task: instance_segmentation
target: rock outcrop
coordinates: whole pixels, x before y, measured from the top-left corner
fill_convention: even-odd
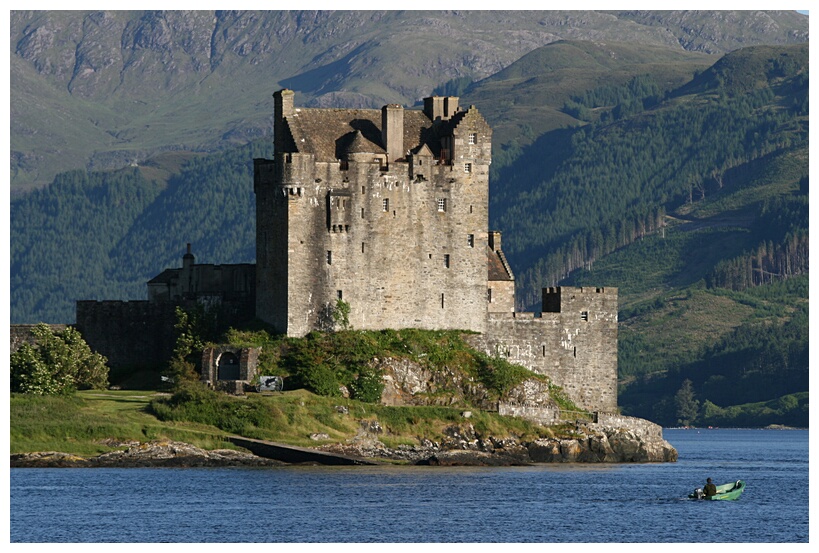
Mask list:
[[[121,443],[112,441],[105,444],[114,447],[126,446],[126,449],[114,451],[88,458],[60,452],[42,452],[11,455],[10,464],[11,468],[80,468],[119,467],[123,468],[142,467],[216,467],[239,466],[274,466],[286,464],[279,461],[258,456],[245,452],[227,449],[205,450],[186,443],[170,441],[135,442]]]
[[[620,426],[608,426],[599,424],[579,425],[572,438],[555,438],[541,439],[530,442],[509,438],[500,439],[492,436],[481,436],[471,424],[452,425],[444,430],[444,436],[440,442],[425,441],[419,445],[388,448],[378,439],[378,433],[369,431],[373,423],[363,425],[357,436],[347,442],[320,446],[320,450],[351,456],[396,460],[416,464],[447,466],[508,466],[541,463],[620,463],[677,462],[677,450],[658,435]]]

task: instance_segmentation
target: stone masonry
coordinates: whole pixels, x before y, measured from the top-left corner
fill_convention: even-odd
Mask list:
[[[475,107],[459,111],[456,98],[428,98],[424,110],[406,110],[396,104],[379,109],[295,109],[292,91],[284,90],[275,93],[275,160],[255,160],[255,190],[257,198],[257,316],[288,335],[297,336],[330,326],[330,311],[338,298],[350,304],[349,322],[356,329],[407,328],[484,330],[486,325],[488,259],[498,253],[490,251],[488,227],[488,172],[491,155],[491,129]]]

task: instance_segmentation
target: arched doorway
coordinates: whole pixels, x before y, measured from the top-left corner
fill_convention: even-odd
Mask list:
[[[218,380],[239,380],[240,375],[239,366],[239,360],[237,356],[230,352],[225,352],[219,357],[218,364]]]

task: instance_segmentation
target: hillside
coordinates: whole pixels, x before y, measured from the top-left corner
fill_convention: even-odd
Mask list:
[[[503,231],[504,250],[516,274],[519,308],[536,307],[542,287],[563,284],[615,286],[620,289],[620,404],[626,414],[677,425],[675,398],[689,380],[699,406],[722,425],[743,420],[736,415],[748,411],[775,412],[786,407],[806,410],[808,383],[808,49],[799,24],[782,33],[795,14],[753,14],[737,28],[730,12],[723,13],[724,34],[704,32],[709,24],[701,13],[590,14],[579,31],[566,23],[569,39],[556,35],[500,64],[499,70],[453,78],[441,72],[434,90],[461,95],[461,105],[475,103],[496,129],[491,183],[490,226]],[[251,159],[271,155],[270,139],[257,139],[207,155],[202,144],[180,139],[185,124],[154,136],[182,141],[153,158],[145,147],[139,162],[118,171],[62,172],[50,186],[14,198],[11,207],[11,322],[72,322],[75,299],[144,299],[146,281],[168,267],[178,267],[187,241],[201,263],[253,262],[254,219]],[[313,105],[332,101],[344,106],[351,96],[328,91],[349,74],[342,66],[330,65],[303,82],[330,82],[320,95],[298,90]],[[602,20],[612,22],[611,33],[619,25],[642,25],[635,36],[646,43],[577,40]],[[668,33],[662,21],[687,22],[677,39],[692,50],[647,40]],[[723,54],[718,46],[758,41],[772,43],[794,40],[801,44],[749,47]],[[30,101],[56,102],[60,95],[45,88]],[[40,64],[64,80],[68,76],[44,55]],[[544,18],[544,28],[560,28],[558,15]],[[318,33],[308,41],[312,48],[328,38]],[[25,136],[12,120],[12,140]],[[101,102],[85,102],[96,110],[109,109]],[[110,101],[126,93],[114,85]],[[31,86],[43,78],[29,71]],[[269,87],[253,101],[270,97]]]
[[[283,86],[295,89],[306,106],[379,107],[389,101],[412,105],[453,79],[468,82],[485,80],[534,50],[560,40],[631,43],[652,52],[697,53],[694,59],[720,55],[744,45],[807,42],[809,17],[792,12],[603,12],[369,11],[365,12],[233,11],[12,11],[10,15],[11,53],[11,191],[16,193],[49,183],[58,172],[74,169],[114,169],[145,160],[164,150],[218,151],[270,133],[273,91]],[[523,112],[512,114],[514,118],[533,119]],[[502,143],[513,136],[501,130]]]

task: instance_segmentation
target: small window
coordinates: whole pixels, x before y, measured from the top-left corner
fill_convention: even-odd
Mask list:
[[[444,254],[444,266],[447,268],[451,267],[450,266],[450,255],[448,254]]]
[[[492,289],[490,288],[488,288],[487,293],[487,298],[489,303],[493,302],[492,301]]]
[[[472,171],[472,163],[466,162],[468,163],[464,163],[464,171],[467,173],[471,173]]]
[[[477,134],[475,133],[470,133],[468,136],[468,143],[471,144],[476,144],[477,142]]]
[[[365,251],[365,244],[363,241],[361,244],[361,253],[364,253]]]
[[[446,210],[446,205],[447,201],[446,198],[438,198],[437,201],[437,208],[438,212],[445,212]]]
[[[328,265],[331,265],[332,263],[332,253],[331,251],[327,251],[326,254],[326,261]]]
[[[474,247],[474,235],[472,234],[468,234],[468,240],[467,238],[468,246],[470,247]]]
[[[361,211],[361,218],[364,218],[365,217],[364,213],[364,209],[362,206]]]
[[[389,199],[386,198],[382,200],[382,207],[384,212],[388,212],[389,210]]]
[[[443,310],[444,306],[444,293],[441,293],[441,307]]]
[[[581,320],[586,321],[588,321],[588,313],[587,311],[583,311],[582,313],[581,311]]]
[[[338,300],[342,300],[343,298],[342,290],[337,290],[337,296]]]

